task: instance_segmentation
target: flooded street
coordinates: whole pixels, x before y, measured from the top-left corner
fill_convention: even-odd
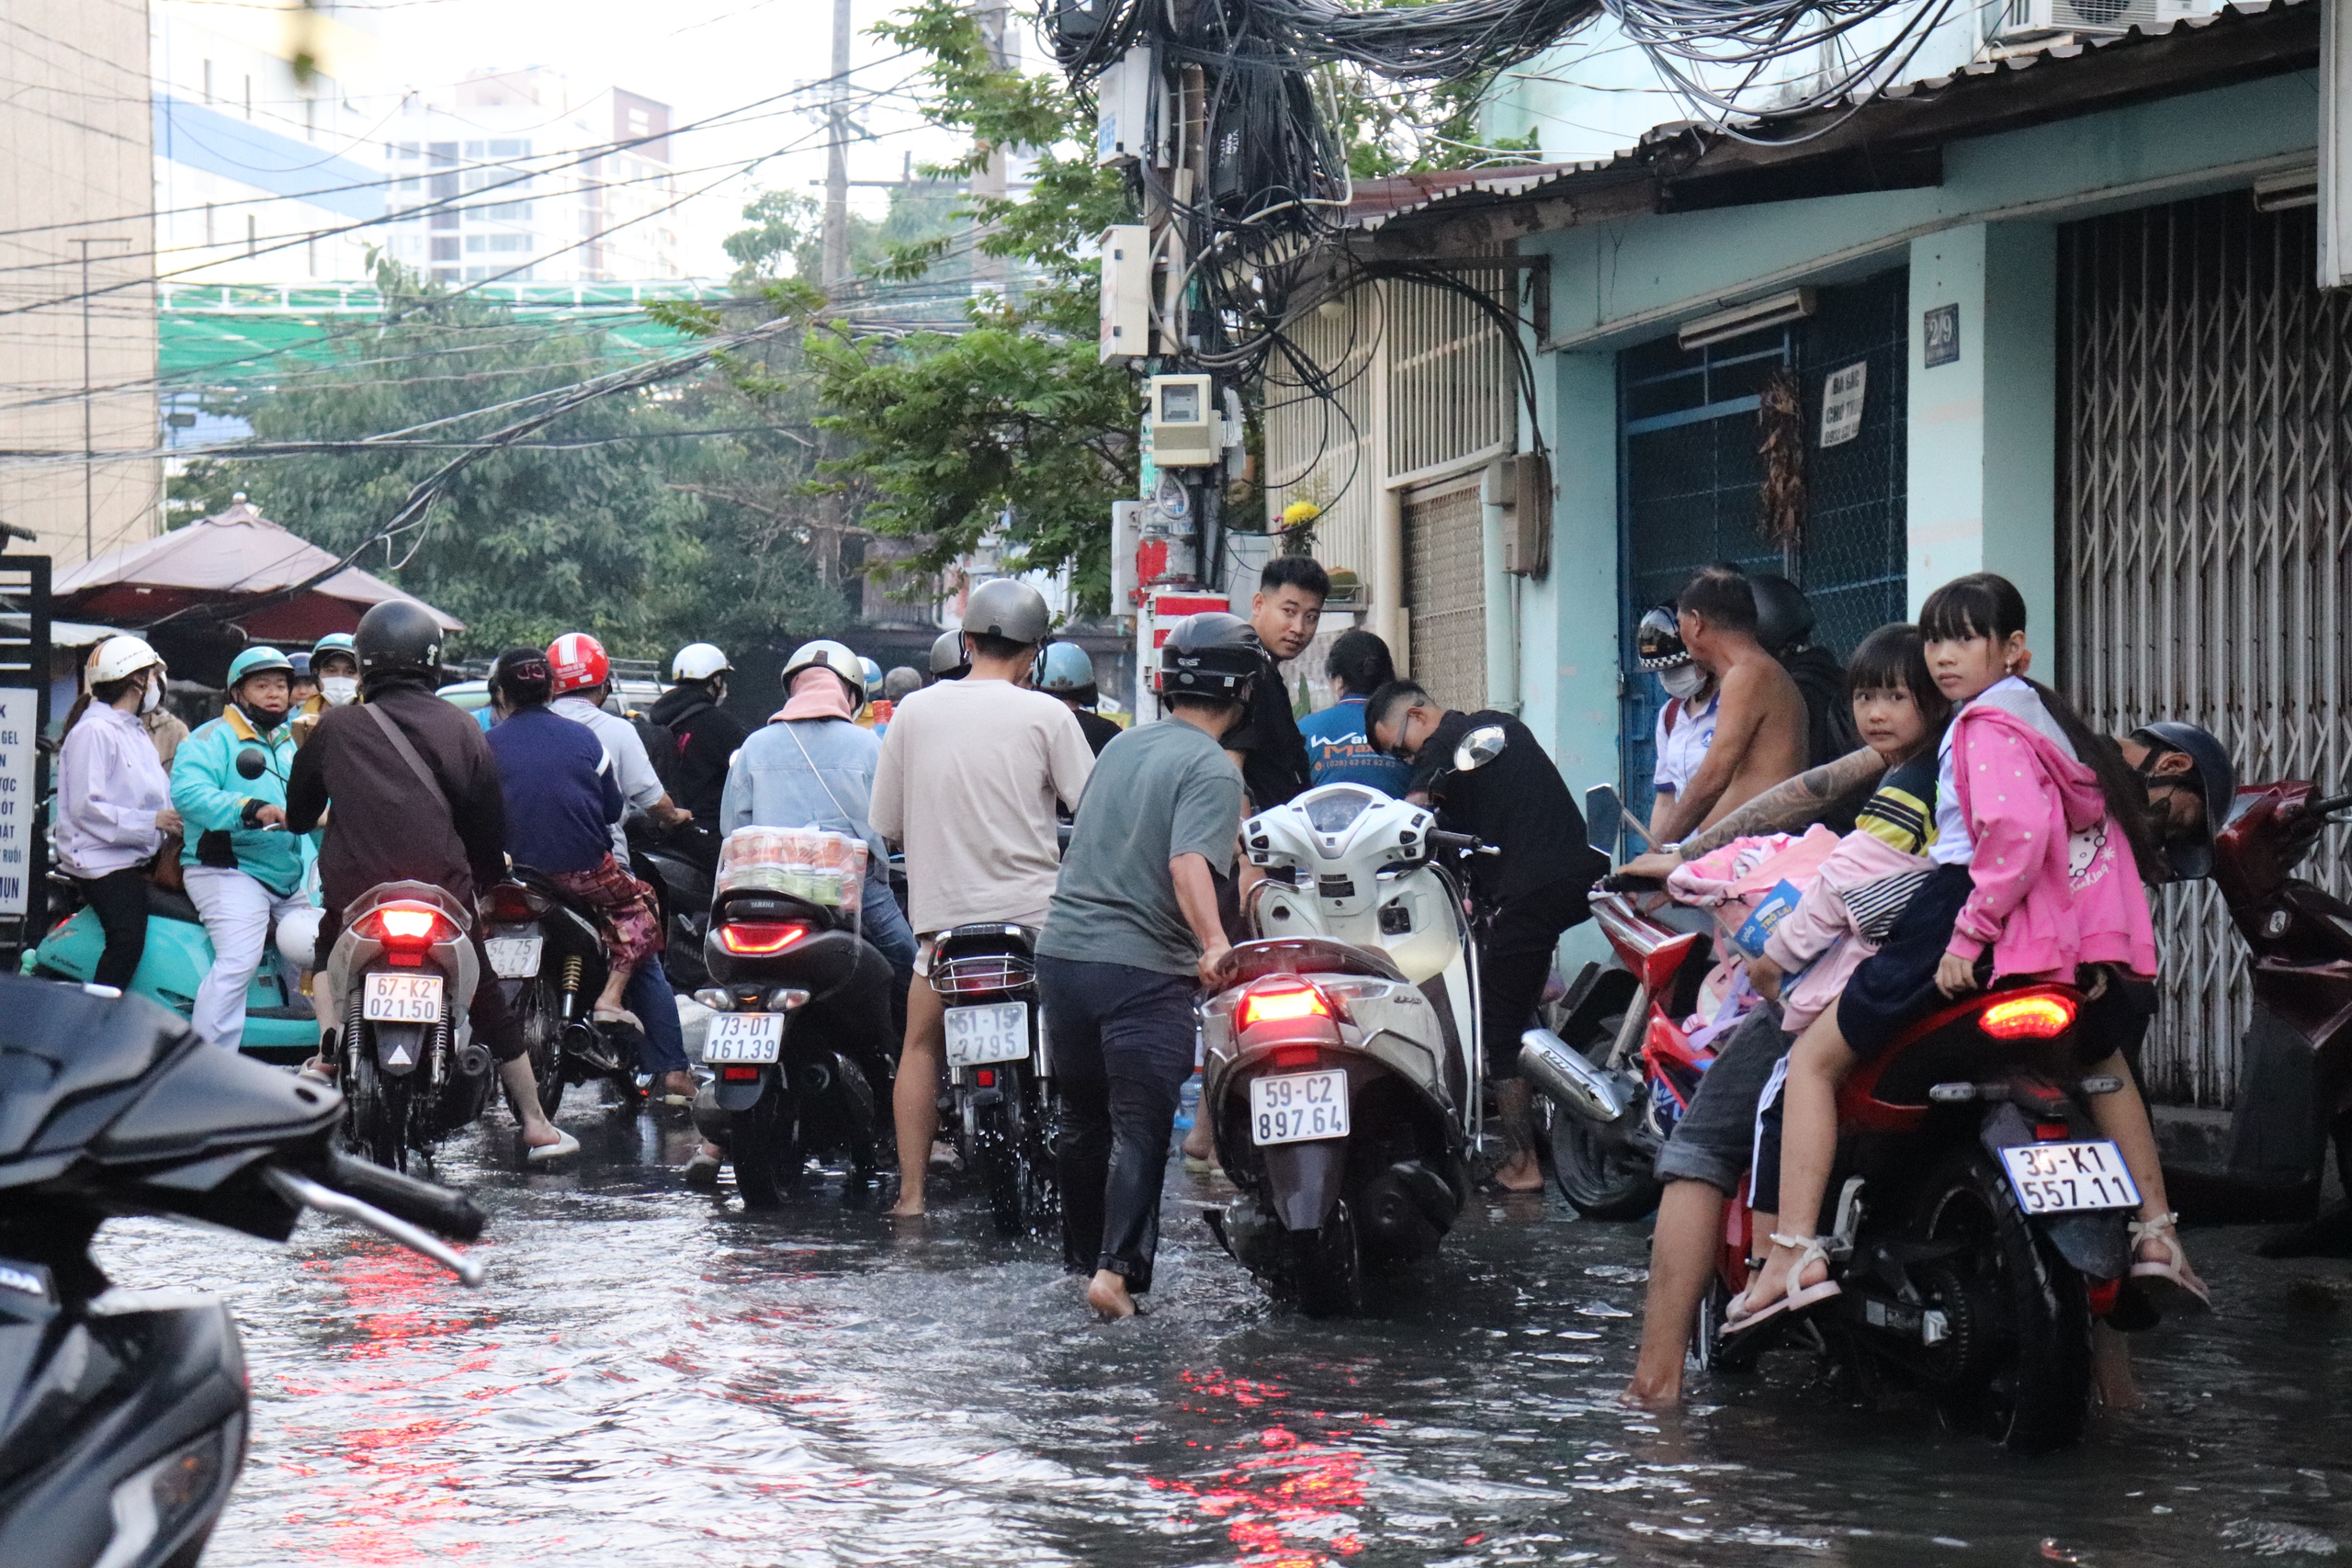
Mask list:
[[[454,1145],[440,1169],[488,1209],[490,1283],[471,1293],[412,1256],[345,1225],[310,1220],[288,1248],[147,1222],[109,1227],[99,1258],[124,1287],[200,1286],[227,1294],[244,1331],[254,1399],[253,1454],[205,1562],[216,1565],[454,1562],[743,1564],[1502,1564],[1506,1562],[2205,1565],[2237,1556],[2345,1557],[2352,1542],[2352,1265],[2253,1260],[2243,1231],[2190,1237],[2223,1315],[2139,1339],[2145,1409],[2100,1416],[2082,1450],[2052,1459],[2012,1460],[1903,1402],[1873,1409],[1805,1390],[1807,1368],[1781,1356],[1758,1380],[1705,1382],[1689,1415],[1650,1419],[1615,1408],[1639,1327],[1644,1228],[1577,1223],[1557,1199],[1477,1203],[1438,1269],[1369,1321],[1319,1324],[1274,1308],[1210,1240],[1193,1209],[1223,1189],[1172,1175],[1158,1291],[1148,1319],[1097,1326],[1045,1247],[999,1242],[977,1201],[956,1196],[903,1235],[826,1182],[777,1216],[753,1217],[683,1187],[684,1123],[605,1121],[578,1090],[564,1118],[588,1146],[575,1173],[521,1177],[501,1127]]]

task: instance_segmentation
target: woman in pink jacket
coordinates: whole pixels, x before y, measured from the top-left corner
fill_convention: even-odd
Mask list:
[[[1905,906],[1879,951],[1855,968],[1836,1006],[1812,1022],[1791,1051],[1785,1089],[1779,1220],[1772,1253],[1725,1320],[1732,1330],[1838,1294],[1816,1224],[1837,1139],[1836,1094],[1845,1077],[1913,1023],[1950,1000],[1996,980],[2051,978],[2083,984],[2096,998],[2085,1025],[2107,1029],[2117,1049],[2091,1072],[2120,1077],[2123,1089],[2091,1100],[2098,1129],[2116,1143],[2143,1195],[2133,1277],[2200,1304],[2206,1296],[2175,1235],[2152,1130],[2124,1056],[2152,1012],[2135,1003],[2155,971],[2155,949],[2140,867],[2157,864],[2155,845],[2137,842],[2124,826],[2140,822],[2121,758],[2051,690],[2029,680],[2023,598],[2007,580],[1983,572],[1956,580],[1930,595],[1920,616],[1930,669],[1957,714],[1939,748],[1930,874]]]

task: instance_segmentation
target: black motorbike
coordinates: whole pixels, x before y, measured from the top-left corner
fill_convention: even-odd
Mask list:
[[[111,998],[64,985],[0,977],[0,1562],[17,1568],[187,1568],[198,1559],[243,1464],[249,1423],[245,1366],[232,1316],[218,1300],[170,1305],[101,1302],[109,1286],[89,1252],[96,1232],[110,1217],[167,1215],[285,1241],[306,1207],[355,1218],[478,1284],[481,1268],[424,1233],[475,1240],[482,1217],[464,1196],[342,1155],[334,1145],[345,1104],[334,1089],[203,1044],[175,1015],[141,998]]]
[[[1057,1224],[1059,1208],[1050,1131],[1050,1073],[1037,1001],[1033,929],[1008,923],[980,923],[952,928],[938,934],[929,979],[945,1004],[945,1058],[949,1070],[955,1132],[967,1170],[980,1179],[995,1224],[1006,1235],[1046,1232]]]
[[[691,823],[663,833],[640,818],[630,819],[631,872],[654,889],[666,941],[662,963],[673,990],[688,994],[711,983],[703,953],[713,898],[718,846],[712,833]]]
[[[518,867],[510,880],[494,886],[484,901],[485,949],[499,985],[528,1045],[541,1111],[552,1119],[568,1086],[598,1082],[611,1084],[618,1103],[633,1111],[644,1100],[636,1053],[616,1043],[593,1021],[593,1004],[609,976],[608,958],[597,913],[538,874]]]
[[[859,934],[856,912],[763,890],[721,893],[713,907],[703,954],[713,983],[695,997],[714,1010],[703,1058],[713,1076],[695,1100],[693,1114],[705,1137],[727,1151],[746,1206],[773,1207],[797,1183],[808,1159],[838,1152],[847,1156],[853,1188],[868,1184],[874,1173],[892,1073],[891,971],[883,954]]]

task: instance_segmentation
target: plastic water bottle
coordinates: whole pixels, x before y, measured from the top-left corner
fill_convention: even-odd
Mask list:
[[[1194,1124],[1203,1090],[1202,1076],[1196,1072],[1185,1081],[1180,1091],[1180,1102],[1175,1120],[1175,1128],[1179,1134],[1188,1133]]]

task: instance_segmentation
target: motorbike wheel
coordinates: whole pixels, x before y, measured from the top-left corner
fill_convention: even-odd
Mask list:
[[[986,1193],[994,1227],[1001,1235],[1018,1236],[1025,1227],[1022,1153],[1012,1137],[1004,1107],[1000,1103],[979,1109],[970,1152]]]
[[[557,988],[548,977],[537,976],[520,986],[513,1010],[526,1043],[540,1110],[550,1121],[555,1117],[565,1090]]]
[[[1942,1399],[1947,1416],[1957,1425],[1973,1426],[1993,1440],[2019,1452],[2046,1452],[2078,1442],[2088,1416],[2092,1380],[2092,1320],[2084,1280],[2019,1210],[2006,1177],[1982,1154],[1972,1149],[1950,1161],[1928,1185],[1917,1235],[1932,1244],[1960,1246],[1946,1264],[1951,1283],[1931,1295],[1962,1294],[1947,1309],[1967,1330],[1947,1352],[1966,1364],[1966,1374]]]
[[[1656,1209],[1663,1186],[1655,1178],[1652,1159],[1639,1151],[1609,1142],[1604,1132],[1580,1114],[1555,1108],[1551,1134],[1555,1179],[1563,1196],[1586,1219],[1603,1221],[1638,1220]]]
[[[762,1209],[780,1207],[786,1192],[797,1183],[804,1161],[798,1107],[786,1093],[781,1081],[772,1079],[752,1107],[736,1115],[729,1145],[739,1191],[748,1208]]]
[[[1346,1199],[1341,1199],[1320,1229],[1313,1233],[1291,1232],[1284,1236],[1290,1254],[1291,1282],[1301,1310],[1311,1318],[1357,1316],[1363,1310],[1364,1288],[1363,1260],[1352,1216]]]
[[[372,1031],[364,1031],[351,1059],[351,1141],[363,1156],[384,1168],[405,1171],[407,1164],[407,1128],[409,1111],[406,1078],[382,1074],[378,1068]]]

